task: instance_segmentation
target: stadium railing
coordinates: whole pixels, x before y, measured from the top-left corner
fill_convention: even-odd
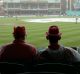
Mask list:
[[[22,72],[23,73],[24,72],[24,68],[23,64],[14,63],[6,62],[0,62],[0,73],[3,74],[10,74],[21,73]]]
[[[13,63],[7,62],[0,62],[0,73],[3,74],[7,74],[5,73],[10,74],[28,74],[26,73],[30,74],[28,73],[33,74],[33,73],[36,74],[44,74],[42,73],[47,74],[80,74],[80,62],[78,62],[71,64],[57,63],[48,63],[36,64],[31,66],[30,64],[30,66],[26,64]]]
[[[65,64],[59,63],[45,63],[43,64],[39,64],[35,65],[32,72],[30,73],[36,73],[40,74],[43,73],[48,74],[46,73],[53,74],[78,74],[78,72],[76,68],[72,65]]]

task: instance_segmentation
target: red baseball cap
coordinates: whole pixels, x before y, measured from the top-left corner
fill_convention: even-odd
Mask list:
[[[56,36],[60,36],[62,33],[59,32],[59,30],[58,26],[50,26],[48,32],[46,32],[46,35]]]
[[[24,26],[20,27],[22,26],[16,26],[18,27],[14,27],[14,30],[13,34],[16,35],[25,35],[26,34],[25,27]]]

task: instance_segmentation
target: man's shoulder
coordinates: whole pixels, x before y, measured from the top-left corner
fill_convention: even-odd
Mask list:
[[[74,49],[70,47],[64,47],[64,53],[68,54],[72,54],[72,56],[75,52],[76,53],[78,52]]]
[[[74,50],[73,48],[64,46],[63,46],[61,46],[61,49],[66,50],[71,50],[69,51]]]
[[[5,47],[11,46],[13,44],[11,43],[7,43],[7,44],[0,46],[4,48]]]
[[[74,51],[78,51],[73,48],[69,47],[64,47],[66,51],[67,50],[73,52]]]
[[[22,44],[26,47],[35,49],[37,48],[33,45],[28,43],[24,43],[26,44]]]

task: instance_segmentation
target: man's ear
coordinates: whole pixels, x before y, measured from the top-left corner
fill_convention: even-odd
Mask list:
[[[47,41],[49,38],[49,36],[46,36]]]
[[[61,36],[59,36],[58,39],[59,41],[61,38]]]

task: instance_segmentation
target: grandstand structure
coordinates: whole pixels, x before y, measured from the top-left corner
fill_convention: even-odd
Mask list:
[[[77,0],[74,5],[74,9],[79,10],[80,12],[80,0]]]
[[[4,14],[3,2],[3,0],[0,0],[0,16],[3,16]]]
[[[7,13],[4,15],[13,16],[17,16],[15,15],[23,16],[28,15],[26,16],[30,15],[34,15],[38,16],[39,14],[39,16],[48,15],[60,15],[61,13],[62,8],[60,7],[62,7],[61,4],[62,6],[61,2],[63,1],[59,0],[4,0],[3,4],[4,8],[4,12]]]
[[[1,5],[3,6],[0,6],[0,11],[1,9],[0,13],[1,11],[5,14],[2,15],[9,16],[23,16],[27,15],[26,16],[31,15],[35,16],[34,15],[38,16],[49,15],[64,15],[67,10],[73,10],[79,8],[79,6],[80,4],[78,4],[78,7],[76,3],[78,3],[80,1],[80,0],[1,0],[2,1]],[[78,1],[76,2],[74,1]],[[1,12],[0,14],[1,16]]]

